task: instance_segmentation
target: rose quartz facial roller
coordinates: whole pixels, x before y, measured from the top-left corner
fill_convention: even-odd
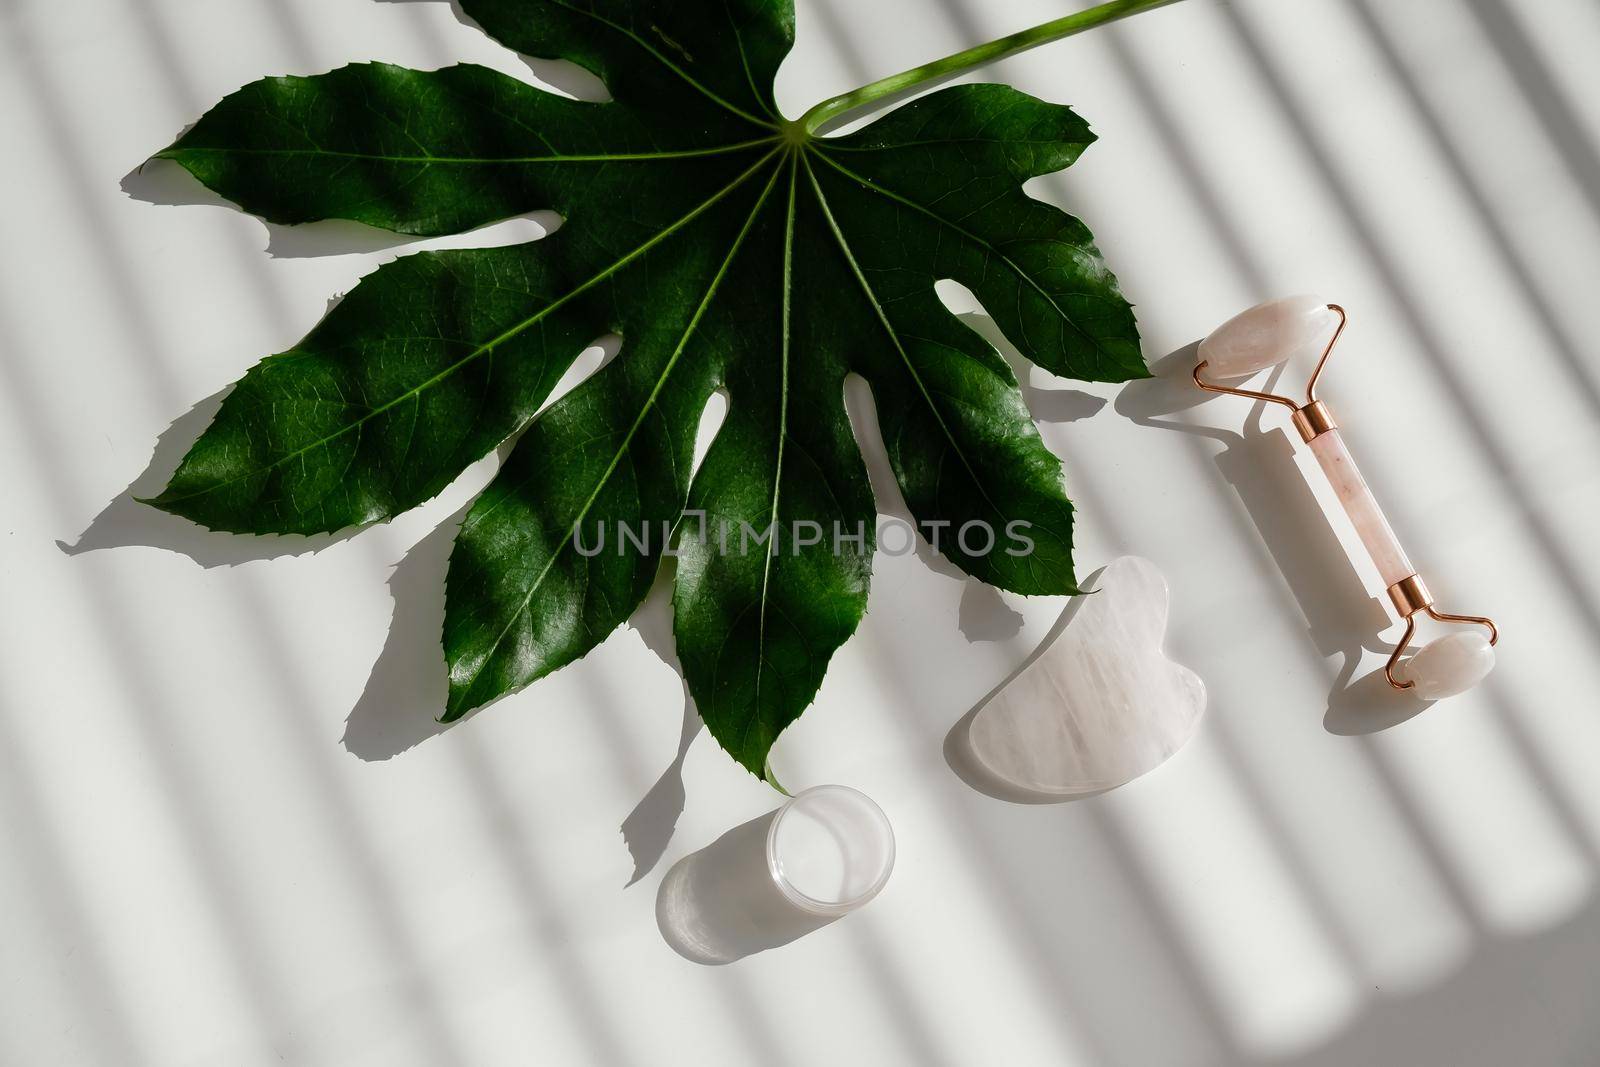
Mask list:
[[[1292,422],[1323,469],[1387,587],[1388,595],[1406,624],[1403,636],[1384,668],[1390,685],[1429,700],[1456,695],[1478,684],[1494,667],[1498,630],[1490,618],[1449,614],[1438,611],[1346,448],[1330,409],[1315,396],[1316,383],[1347,322],[1343,308],[1311,296],[1295,296],[1267,302],[1246,310],[1218,327],[1201,342],[1193,378],[1202,389],[1283,404],[1292,410]],[[1272,394],[1214,384],[1206,377],[1241,378],[1313,350],[1323,337],[1328,337],[1308,384],[1305,404]],[[1419,612],[1436,620],[1482,626],[1488,636],[1474,630],[1453,633],[1430,642],[1402,663],[1401,658],[1413,639]]]

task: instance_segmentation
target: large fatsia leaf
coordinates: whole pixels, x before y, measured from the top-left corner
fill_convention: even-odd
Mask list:
[[[368,276],[293,350],[264,360],[237,385],[154,504],[220,530],[303,534],[380,521],[426,500],[499,442],[524,431],[496,479],[468,512],[450,562],[444,644],[450,675],[448,721],[580,658],[629,617],[648,591],[663,551],[676,546],[675,630],[684,673],[710,731],[739,762],[759,775],[773,741],[814,699],[831,655],[854,631],[866,608],[875,511],[843,402],[844,378],[853,371],[870,383],[895,476],[907,502],[941,552],[972,576],[1024,594],[1073,593],[1072,514],[1057,460],[1043,447],[1007,363],[937,300],[935,282],[953,278],[974,292],[1024,356],[1058,374],[1108,383],[1145,375],[1131,311],[1081,222],[1022,193],[1024,181],[1070,165],[1093,137],[1076,114],[997,85],[964,85],[927,95],[845,138],[815,138],[776,113],[771,84],[794,36],[789,0],[462,0],[463,11],[504,44],[532,56],[570,59],[605,79],[610,103],[573,102],[477,66],[422,72],[371,63],[316,77],[265,79],[228,97],[163,154],[245,209],[280,223],[342,217],[417,235],[453,232],[543,207],[568,220],[553,236],[519,247],[408,255]],[[610,331],[624,338],[618,357],[540,414],[553,386],[588,342]],[[693,440],[707,398],[723,389],[730,412],[692,479]]]

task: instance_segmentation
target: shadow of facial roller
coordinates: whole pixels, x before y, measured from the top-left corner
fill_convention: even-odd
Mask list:
[[[846,786],[826,785],[802,791],[781,807],[730,830],[708,846],[679,860],[662,879],[656,906],[658,926],[666,943],[683,958],[705,965],[723,965],[790,942],[826,926],[869,902],[885,885],[893,867],[895,846],[892,829],[881,809],[865,795]]]
[[[1238,431],[1168,417],[1203,405],[1212,395],[1196,387],[1192,373],[1199,360],[1199,342],[1190,343],[1151,364],[1152,378],[1129,384],[1117,395],[1116,410],[1136,423],[1220,443],[1224,447],[1211,458],[1223,482],[1230,487],[1304,617],[1306,629],[1319,655],[1341,659],[1330,685],[1324,725],[1331,734],[1370,734],[1398,725],[1426,708],[1429,703],[1394,693],[1381,674],[1357,678],[1368,652],[1390,654],[1381,634],[1392,624],[1380,600],[1369,593],[1307,479],[1322,477],[1297,464],[1295,445],[1282,426],[1262,426],[1262,409],[1273,406],[1261,401]]]
[[[1404,633],[1384,667],[1385,678],[1394,689],[1429,700],[1455,695],[1476,686],[1493,669],[1499,630],[1491,618],[1442,612],[1409,558],[1346,447],[1338,423],[1328,405],[1317,397],[1318,382],[1349,321],[1344,307],[1315,296],[1297,296],[1268,301],[1247,309],[1216,328],[1199,344],[1192,380],[1200,390],[1286,406],[1307,450],[1315,458],[1383,582],[1391,602],[1405,623]],[[1228,379],[1242,379],[1318,348],[1321,353],[1305,387],[1305,401],[1224,382]],[[1403,658],[1414,637],[1419,616],[1468,628],[1437,638]]]
[[[1394,692],[1381,669],[1370,672],[1333,693],[1322,723],[1328,733],[1341,736],[1354,736],[1374,734],[1404,723],[1432,706],[1435,701],[1421,699],[1407,692]]]
[[[1295,459],[1293,444],[1281,427],[1262,428],[1254,415],[1237,431],[1157,417],[1187,410],[1205,402],[1210,395],[1195,387],[1191,373],[1198,359],[1196,341],[1153,363],[1152,378],[1129,384],[1115,401],[1118,412],[1138,423],[1220,442],[1225,447],[1212,458],[1217,471],[1232,489],[1305,618],[1306,627],[1319,653],[1325,657],[1339,654],[1359,660],[1363,643],[1372,643],[1390,623],[1380,603],[1365,590]]]

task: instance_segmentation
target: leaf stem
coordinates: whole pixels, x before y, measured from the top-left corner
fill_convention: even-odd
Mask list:
[[[795,123],[808,135],[814,134],[824,125],[849,112],[875,102],[966,71],[1128,16],[1167,5],[1177,0],[1112,0],[1107,2],[954,54],[883,79],[819,103],[808,111]]]

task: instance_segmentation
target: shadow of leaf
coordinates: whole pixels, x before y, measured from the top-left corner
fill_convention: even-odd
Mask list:
[[[1008,606],[998,590],[975,579],[969,579],[965,584],[959,606],[958,627],[969,642],[995,642],[1009,640],[1020,632],[1025,621],[1023,616]]]
[[[608,102],[612,99],[603,81],[593,73],[570,61],[535,57],[516,52],[518,57],[537,79],[577,100],[595,103]],[[458,0],[376,0],[380,3],[398,4],[446,2],[457,21],[463,25],[489,36],[477,22],[465,12]]]
[[[1092,417],[1107,404],[1105,399],[1077,389],[1040,387],[1031,384],[1031,371],[1034,365],[1022,355],[987,314],[968,312],[957,316],[961,321],[996,349],[1012,368],[1033,418],[1038,422],[1055,423],[1071,422]]]
[[[351,538],[363,528],[357,527],[315,536],[283,535],[219,534],[182,517],[138,501],[157,494],[165,487],[183,456],[211,423],[232,385],[200,402],[173,423],[159,438],[150,463],[125,491],[114,498],[72,543],[57,540],[57,547],[69,556],[105,549],[128,547],[152,547],[178,552],[207,569],[313,552]]]
[[[448,677],[441,644],[446,594],[444,579],[455,537],[471,506],[470,502],[415,544],[399,561],[388,582],[395,605],[389,633],[361,695],[348,716],[342,742],[349,752],[366,761],[387,760],[450,728],[436,719],[447,703]]]
[[[122,179],[121,188],[130,198],[157,206],[202,206],[221,207],[256,221],[266,232],[265,250],[273,259],[299,259],[405,251],[433,239],[393,232],[348,219],[327,219],[293,225],[276,224],[242,212],[233,204],[210,190],[177,162],[154,158],[140,165]],[[534,208],[522,214],[492,222],[447,239],[451,246],[487,247],[528,242],[545,237],[560,227],[563,219],[553,211]]]
[[[630,621],[648,648],[678,676],[683,691],[682,723],[678,747],[673,759],[657,781],[624,820],[620,829],[634,863],[634,871],[627,884],[631,886],[654,868],[667,848],[686,803],[683,769],[689,748],[700,731],[702,724],[678,660],[672,626],[672,592],[675,569],[674,561],[669,558],[663,560],[650,593]]]

